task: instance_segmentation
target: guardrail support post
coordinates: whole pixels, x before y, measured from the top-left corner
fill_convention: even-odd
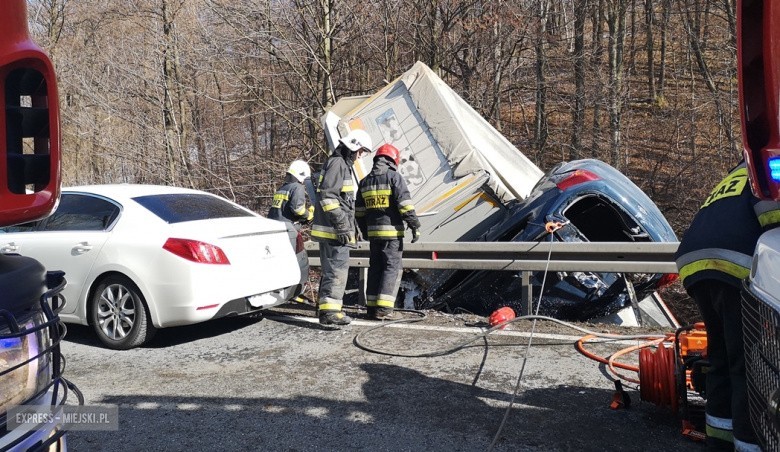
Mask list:
[[[531,283],[530,284],[531,272],[529,271],[522,271],[521,274],[522,281],[521,302],[521,309],[520,316],[529,315],[533,313],[532,309],[533,301],[533,293]]]
[[[367,282],[367,278],[368,268],[362,267],[358,269],[359,276],[358,285],[358,296],[359,304],[363,306],[367,306],[366,296]]]

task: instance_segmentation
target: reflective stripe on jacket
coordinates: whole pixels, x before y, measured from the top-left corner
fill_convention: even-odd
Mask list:
[[[717,279],[739,287],[740,281],[749,275],[752,258],[758,238],[764,231],[780,225],[780,203],[773,201],[762,201],[752,195],[749,184],[747,169],[742,163],[727,175],[710,193],[684,235],[676,254],[676,261],[682,283],[686,288],[703,279]]]
[[[361,228],[365,230],[368,239],[396,239],[404,237],[404,221],[411,227],[419,228],[419,224],[409,190],[402,176],[397,172],[394,164],[383,158],[379,158],[375,161],[371,172],[361,181],[356,202],[356,215]]]
[[[317,198],[314,204],[315,208],[311,234],[313,241],[337,241],[337,233],[342,232],[355,232],[355,221],[354,217],[356,184],[351,167],[352,163],[342,156],[343,145],[339,145],[322,167],[316,186],[316,194]]]
[[[305,200],[305,189],[303,185],[296,181],[288,181],[279,188],[274,195],[271,207],[268,214],[268,218],[276,220],[294,222],[302,222],[307,220],[307,212]]]

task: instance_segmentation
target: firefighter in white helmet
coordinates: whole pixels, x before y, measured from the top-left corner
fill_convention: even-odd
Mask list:
[[[339,140],[339,144],[322,167],[316,186],[316,202],[311,234],[312,239],[318,242],[320,247],[321,273],[318,301],[319,323],[325,325],[348,325],[352,319],[341,312],[349,265],[349,249],[356,246],[355,199],[357,180],[353,170],[354,161],[364,152],[372,152],[372,140],[368,133],[362,130],[354,130]]]
[[[311,178],[311,171],[309,166],[304,160],[295,160],[290,165],[283,185],[274,194],[271,206],[268,213],[268,218],[281,221],[285,221],[296,224],[312,221],[314,208],[311,205],[307,210],[306,201],[306,191],[304,185],[305,180]]]

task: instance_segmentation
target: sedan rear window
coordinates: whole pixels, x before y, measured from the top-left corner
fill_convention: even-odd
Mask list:
[[[212,196],[201,194],[164,194],[160,195],[150,195],[132,198],[137,202],[167,223],[176,223],[209,219],[252,216],[252,214],[222,199]]]

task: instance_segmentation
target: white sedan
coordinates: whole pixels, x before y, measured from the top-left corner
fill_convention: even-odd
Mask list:
[[[128,349],[146,343],[158,328],[195,323],[229,315],[241,314],[281,304],[299,294],[308,272],[308,263],[300,234],[290,225],[262,217],[247,209],[218,196],[201,191],[162,186],[120,184],[64,188],[56,211],[45,220],[0,229],[0,253],[28,256],[38,260],[49,270],[64,270],[68,284],[62,293],[67,303],[59,315],[63,321],[91,325],[104,345],[116,349]]]

